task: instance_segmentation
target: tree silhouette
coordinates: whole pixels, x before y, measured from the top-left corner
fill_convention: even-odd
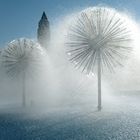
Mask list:
[[[13,78],[18,78],[18,76],[21,80],[22,88],[22,104],[24,108],[26,105],[26,92],[25,94],[26,86],[26,78],[29,77],[34,77],[39,69],[41,61],[40,63],[41,58],[40,60],[42,54],[42,50],[39,45],[35,42],[31,40],[24,38],[19,38],[21,39],[14,40],[8,44],[8,46],[3,50],[1,56],[2,54],[2,64],[5,70],[7,75]]]
[[[82,72],[86,72],[88,74],[92,73],[96,73],[97,74],[98,82],[98,110],[101,110],[102,105],[101,104],[101,75],[104,68],[108,69],[112,72],[117,65],[122,66],[123,66],[122,61],[123,59],[127,58],[130,52],[131,52],[131,48],[129,44],[132,39],[131,38],[131,32],[127,25],[126,19],[122,17],[119,13],[114,10],[108,8],[100,7],[96,7],[94,8],[90,8],[84,11],[83,11],[78,15],[76,17],[72,24],[70,26],[68,30],[66,44],[68,51],[67,49],[67,54],[68,54],[71,62],[74,63],[76,68],[78,68],[82,69]]]

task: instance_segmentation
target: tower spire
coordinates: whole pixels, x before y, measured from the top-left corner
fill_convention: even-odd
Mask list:
[[[41,18],[42,19],[47,19],[48,21],[46,14],[44,10]]]
[[[38,24],[37,37],[38,41],[42,47],[47,48],[48,44],[50,40],[50,27],[48,19],[44,10],[41,18]]]

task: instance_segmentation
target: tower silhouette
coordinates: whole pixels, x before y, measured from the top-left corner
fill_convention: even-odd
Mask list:
[[[39,43],[42,47],[47,48],[48,44],[50,40],[50,27],[48,19],[44,11],[42,15],[42,16],[38,24],[37,37]]]

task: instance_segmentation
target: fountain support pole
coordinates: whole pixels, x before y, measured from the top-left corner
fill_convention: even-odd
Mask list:
[[[98,111],[100,111],[102,107],[101,98],[101,60],[100,49],[98,52],[98,58],[97,62],[98,61],[97,68],[97,72],[98,86]]]
[[[23,73],[22,82],[22,106],[25,107],[26,105],[26,101],[25,88],[25,73]]]

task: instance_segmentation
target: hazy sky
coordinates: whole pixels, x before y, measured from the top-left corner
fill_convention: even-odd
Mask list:
[[[59,18],[72,12],[78,9],[82,9],[89,6],[94,6],[98,4],[102,4],[106,5],[120,9],[125,9],[130,12],[138,19],[140,18],[140,0],[0,0],[0,19],[1,17],[0,24],[0,47],[3,47],[5,44],[13,39],[17,38],[22,37],[36,38],[36,33],[37,25],[43,11],[46,11],[46,13],[50,21],[51,25],[55,25],[55,23]]]

